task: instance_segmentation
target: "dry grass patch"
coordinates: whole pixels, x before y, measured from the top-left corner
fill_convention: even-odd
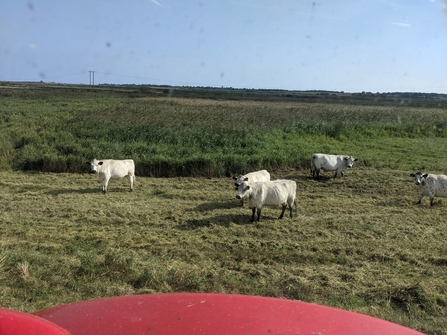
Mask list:
[[[126,179],[110,182],[108,195],[103,195],[94,176],[83,174],[56,174],[0,172],[0,258],[0,288],[2,306],[29,312],[63,303],[119,295],[168,292],[204,292],[237,293],[298,299],[347,309],[387,319],[432,334],[446,334],[447,300],[447,220],[443,214],[447,205],[445,199],[436,198],[433,208],[426,202],[417,206],[417,192],[408,171],[355,168],[347,171],[344,178],[334,179],[325,174],[321,180],[312,180],[307,170],[272,171],[272,178],[290,178],[297,182],[298,216],[277,220],[281,208],[264,208],[260,224],[250,223],[251,211],[238,202],[231,178],[150,178],[138,177],[134,192],[128,192]]]

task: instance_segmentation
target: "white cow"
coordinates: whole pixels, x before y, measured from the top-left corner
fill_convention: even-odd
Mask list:
[[[102,192],[105,194],[107,190],[108,183],[110,179],[119,179],[128,176],[130,184],[130,191],[134,190],[133,189],[133,185],[135,180],[135,165],[133,159],[122,160],[118,160],[110,159],[100,160],[94,159],[90,162],[87,162],[91,169],[90,173],[97,173],[99,182],[101,182],[102,186]]]
[[[410,176],[414,177],[415,183],[419,188],[419,192],[420,198],[417,204],[421,204],[422,198],[425,196],[429,196],[430,200],[430,205],[433,206],[434,204],[434,196],[443,197],[447,197],[447,175],[423,174],[422,172],[418,172],[414,174],[410,174]]]
[[[240,175],[236,177],[234,177],[236,189],[237,189],[239,185],[245,181],[251,182],[255,182],[270,181],[270,173],[265,170],[261,170],[259,171],[251,172],[244,175]]]
[[[239,185],[238,190],[237,199],[246,200],[249,208],[252,209],[252,216],[251,221],[255,221],[255,212],[257,209],[257,220],[259,223],[262,207],[265,206],[275,206],[282,205],[282,211],[279,219],[283,218],[287,205],[289,206],[291,218],[293,216],[292,212],[296,198],[296,182],[292,180],[274,180],[276,181],[256,182],[252,182],[246,181]]]
[[[266,170],[261,170],[259,171],[251,172],[244,175],[241,175],[233,177],[235,181],[235,189],[238,190],[239,185],[246,181],[251,182],[257,182],[270,181],[270,175],[268,171]],[[243,205],[244,201],[242,199],[241,201],[241,205]]]
[[[346,168],[352,168],[354,162],[358,160],[351,156],[337,155],[332,155],[326,154],[316,153],[312,155],[311,164],[311,171],[312,177],[319,178],[320,169],[324,171],[335,171],[334,179],[338,175],[343,176]]]

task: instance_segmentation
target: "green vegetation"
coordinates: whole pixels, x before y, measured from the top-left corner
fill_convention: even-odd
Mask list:
[[[297,299],[350,310],[389,320],[429,334],[447,334],[447,220],[444,216],[447,200],[437,197],[432,208],[426,198],[421,205],[415,205],[418,195],[409,173],[419,170],[443,174],[447,170],[445,154],[447,118],[444,102],[440,97],[423,105],[423,98],[393,104],[390,97],[337,95],[324,95],[321,100],[311,99],[310,93],[268,96],[267,92],[225,96],[222,90],[213,93],[183,89],[124,87],[80,87],[19,84],[0,87],[0,306],[28,312],[75,301],[120,295],[173,292],[201,292],[234,293]],[[274,178],[287,178],[297,181],[298,215],[278,221],[279,208],[265,208],[260,224],[250,223],[251,211],[236,200],[231,174],[267,167]],[[128,192],[127,179],[110,181],[108,195],[103,195],[95,176],[87,174],[85,162],[94,157],[134,158],[137,164],[135,192]],[[349,153],[360,160],[342,178],[332,179],[327,172],[320,181],[311,180],[308,167],[311,154],[317,152]]]
[[[236,100],[210,99],[205,93],[199,98],[185,98],[165,97],[164,89],[154,92],[141,89],[112,89],[63,86],[18,85],[0,87],[0,169],[33,170],[48,172],[84,172],[85,162],[93,158],[134,158],[138,175],[160,177],[189,176],[220,177],[257,169],[262,167],[270,169],[308,167],[311,154],[315,152],[347,153],[359,157],[361,166],[444,169],[445,161],[435,147],[444,146],[447,129],[446,101],[439,99],[437,104],[427,100],[428,107],[411,107],[422,103],[418,100],[391,106],[388,100],[366,100],[375,105],[357,104],[358,99],[340,98],[340,103],[304,102],[298,97],[293,101],[278,98],[258,101],[256,94],[252,99]],[[414,154],[409,160],[409,153]]]

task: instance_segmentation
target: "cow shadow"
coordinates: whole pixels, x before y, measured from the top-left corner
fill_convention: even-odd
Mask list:
[[[416,207],[418,206],[421,208],[427,207],[428,208],[432,208],[436,206],[436,199],[434,206],[430,206],[430,204],[429,199],[425,204],[418,204],[417,200],[413,201],[409,201],[402,199],[401,200],[397,199],[396,200],[384,201],[377,202],[377,206],[379,206],[391,208],[407,208],[408,206],[412,206]],[[441,201],[439,201],[438,204],[441,205]]]
[[[242,206],[239,200],[235,199],[234,201],[218,202],[209,202],[203,203],[190,210],[191,211],[198,211],[202,212],[207,211],[219,209],[230,209],[237,208]]]
[[[288,179],[297,181],[301,181],[305,182],[310,181],[322,182],[326,182],[331,180],[334,179],[334,175],[330,173],[326,174],[320,174],[318,179],[314,177],[309,173],[305,174],[301,174],[295,173],[297,174],[290,174],[284,175],[277,179]]]
[[[95,193],[102,194],[101,190],[97,188],[91,189],[80,189],[76,190],[70,189],[52,190],[52,191],[45,192],[45,194],[55,196],[57,196],[65,194],[91,194]]]
[[[255,225],[259,222],[251,222],[252,212],[250,209],[246,208],[248,210],[244,213],[230,214],[225,214],[217,215],[210,217],[199,219],[189,219],[184,222],[176,227],[176,229],[181,230],[192,230],[199,229],[205,227],[210,227],[214,225],[218,225],[224,227],[229,227],[232,225],[244,226],[247,225]],[[271,221],[283,221],[278,219],[280,213],[280,209],[278,207],[278,213],[266,213],[265,211],[262,213],[260,223]],[[233,204],[229,203],[227,208],[234,208],[235,206]],[[207,203],[204,208],[203,205],[197,207],[203,208],[210,209],[210,207],[206,207]],[[283,220],[289,219],[287,211],[286,216]],[[241,204],[236,204],[237,208]],[[197,211],[192,209],[191,211]]]
[[[299,180],[307,180],[312,179],[312,177],[311,175],[295,174],[286,174],[288,175],[284,175],[277,179],[282,179]]]
[[[224,215],[219,215],[207,218],[199,219],[191,219],[187,220],[183,223],[177,226],[176,229],[181,230],[192,230],[199,229],[205,227],[210,227],[214,225],[217,225],[225,227],[230,227],[231,224],[242,225],[246,225],[251,224],[249,215],[237,214],[228,214]]]
[[[320,174],[318,178],[310,176],[307,177],[307,180],[310,180],[321,183],[325,183],[338,178],[340,179],[340,177],[338,177],[336,178],[335,179],[333,174],[328,174],[324,175]],[[343,177],[341,177],[341,178],[345,178]]]
[[[101,195],[103,195],[102,190],[99,188],[85,188],[87,189],[77,190],[68,189],[56,190],[52,190],[44,193],[48,195],[56,196],[64,194],[90,194],[97,193]],[[107,190],[107,194],[112,193],[129,193],[129,189],[118,189],[120,188],[113,189],[113,188]]]

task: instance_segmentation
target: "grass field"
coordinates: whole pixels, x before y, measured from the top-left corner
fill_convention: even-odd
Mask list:
[[[13,84],[0,86],[0,306],[28,312],[69,302],[121,295],[172,292],[208,292],[249,294],[302,300],[346,309],[386,319],[432,335],[447,334],[447,199],[437,198],[431,208],[426,197],[419,206],[417,191],[410,174],[415,172],[446,173],[447,101],[442,97],[409,99],[405,96],[352,96],[348,94],[318,96],[310,93],[236,92],[159,88],[118,87],[108,88]],[[277,220],[281,208],[264,208],[260,224],[250,223],[251,211],[238,202],[231,175],[267,167],[273,179],[284,178],[297,181],[298,215]],[[127,179],[110,181],[107,195],[103,195],[95,176],[87,174],[86,162],[94,158],[134,158],[137,174],[134,192],[128,192]],[[313,152],[348,154],[360,159],[342,178],[333,179],[327,172],[319,182],[310,178],[309,161]]]
[[[408,171],[367,168],[353,168],[340,179],[323,178],[319,181],[312,180],[306,170],[295,170],[273,173],[273,178],[290,178],[298,183],[298,216],[276,220],[281,208],[265,208],[260,224],[250,224],[251,211],[238,203],[231,178],[159,178],[137,177],[135,192],[128,192],[127,180],[112,181],[107,195],[102,194],[94,175],[9,172],[0,173],[1,250],[0,257],[0,287],[2,307],[29,312],[64,303],[109,296],[166,292],[210,292],[247,294],[296,299],[347,309],[386,319],[431,334],[445,334],[447,330],[447,247],[446,243],[447,221],[444,215],[447,203],[444,199],[436,199],[436,206],[430,207],[427,199],[420,205],[415,205],[418,196]]]

